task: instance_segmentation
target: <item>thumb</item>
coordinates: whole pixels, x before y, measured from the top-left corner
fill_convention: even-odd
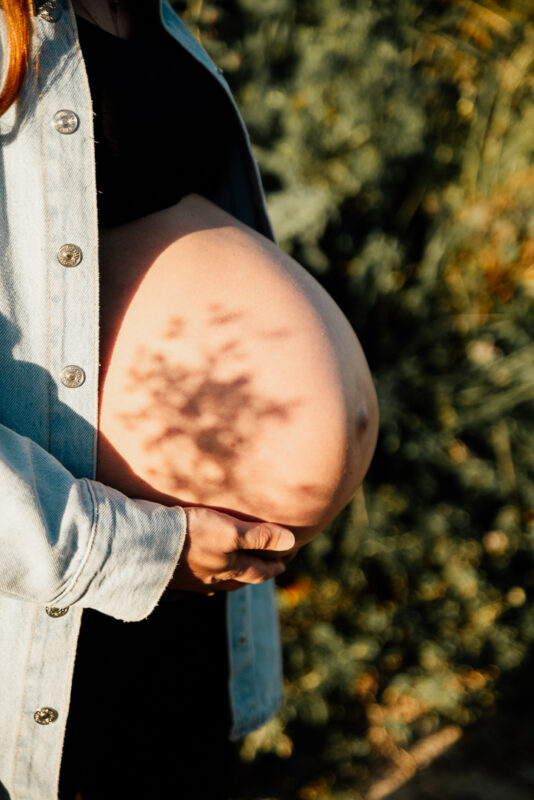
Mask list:
[[[278,525],[271,523],[260,522],[250,524],[244,523],[239,532],[239,549],[282,551],[287,551],[294,547],[295,543],[295,537],[289,530]]]

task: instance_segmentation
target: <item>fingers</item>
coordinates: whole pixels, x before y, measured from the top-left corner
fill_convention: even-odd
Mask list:
[[[295,537],[289,530],[275,523],[246,521],[205,507],[189,507],[185,509],[188,522],[188,535],[185,546],[173,577],[173,588],[205,592],[209,594],[215,591],[233,591],[247,583],[258,584],[279,576],[285,571],[285,558],[295,545]]]
[[[282,574],[286,568],[284,563],[280,560],[265,560],[259,557],[243,553],[236,553],[232,567],[227,573],[220,576],[224,582],[236,582],[240,585],[247,584],[259,584],[276,577]]]
[[[286,551],[291,550],[295,543],[295,537],[289,530],[273,523],[251,523],[239,522],[237,529],[238,534],[237,549],[244,550],[253,550]]]

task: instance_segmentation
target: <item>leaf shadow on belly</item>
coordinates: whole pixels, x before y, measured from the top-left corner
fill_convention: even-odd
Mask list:
[[[331,500],[331,493],[320,484],[301,479],[307,470],[287,469],[291,462],[298,461],[298,442],[295,438],[295,425],[309,400],[298,389],[299,364],[291,365],[291,380],[273,373],[272,388],[266,363],[270,353],[282,353],[293,335],[291,326],[278,324],[254,326],[254,316],[217,304],[211,304],[199,329],[192,332],[189,319],[175,315],[167,323],[164,335],[158,343],[145,340],[134,349],[127,373],[124,395],[126,400],[116,418],[124,445],[116,448],[141,480],[146,497],[146,487],[189,504],[207,505],[250,517],[278,519],[288,504],[323,507]],[[194,358],[188,352],[188,344],[194,340]],[[129,474],[128,494],[135,491]],[[128,437],[134,444],[129,452]],[[112,447],[118,445],[110,436]]]
[[[243,357],[241,342],[231,337],[215,350],[205,348],[197,364],[188,366],[175,362],[169,354],[151,350],[145,346],[138,349],[136,362],[130,371],[130,389],[137,390],[142,385],[145,401],[137,411],[123,414],[124,423],[132,432],[145,422],[152,423],[157,416],[160,430],[143,440],[146,451],[163,455],[162,467],[174,492],[193,494],[198,501],[207,503],[221,492],[242,494],[240,469],[260,436],[265,436],[270,426],[287,426],[299,402],[283,403],[257,392],[254,386],[254,378],[247,366],[239,369],[239,362]],[[177,331],[181,329],[181,320],[174,318],[167,334],[167,341],[177,338]],[[213,324],[228,326],[237,319],[236,314],[218,317]],[[180,452],[187,450],[187,471],[180,467]]]

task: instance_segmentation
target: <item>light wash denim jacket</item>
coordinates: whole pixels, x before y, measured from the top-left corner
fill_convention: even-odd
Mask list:
[[[97,415],[98,361],[98,236],[91,97],[70,0],[41,0],[35,18],[39,56],[39,82],[26,78],[17,114],[14,106],[0,120],[0,774],[0,800],[55,800],[78,633],[84,606],[132,623],[147,617],[158,602],[178,560],[186,533],[183,511],[129,498],[94,480]],[[279,633],[273,586],[271,582],[228,594],[233,739],[262,724],[278,709],[281,697]],[[210,199],[273,239],[259,177],[244,125],[236,108],[240,133],[229,145],[226,174]],[[166,2],[161,0],[160,13],[163,28],[211,72],[235,106],[223,76]],[[67,243],[80,249],[82,258],[78,266],[70,266],[62,248]],[[143,100],[161,124],[165,124],[164,109],[153,109]],[[87,709],[100,715],[106,726],[105,709]]]

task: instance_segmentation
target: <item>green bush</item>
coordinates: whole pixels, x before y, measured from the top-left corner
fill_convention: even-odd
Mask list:
[[[268,202],[280,243],[319,278],[344,310],[359,335],[376,382],[382,416],[379,444],[365,487],[365,508],[360,495],[327,531],[302,551],[279,587],[286,669],[286,703],[278,719],[243,743],[243,758],[255,761],[248,796],[309,799],[354,797],[354,787],[363,786],[377,765],[398,763],[406,748],[448,725],[466,726],[495,712],[503,677],[515,670],[518,693],[529,678],[521,670],[534,637],[534,342],[534,167],[534,12],[520,0],[492,3],[409,0],[233,0],[223,3],[185,2],[176,6],[225,70],[247,120],[268,193]]]

